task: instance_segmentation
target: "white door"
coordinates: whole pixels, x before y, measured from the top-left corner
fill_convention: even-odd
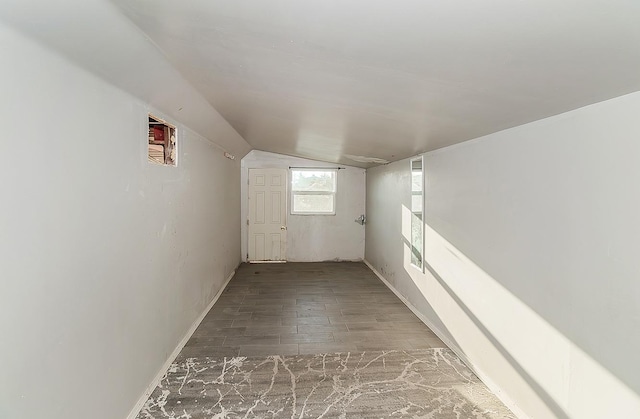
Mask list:
[[[248,236],[248,261],[285,261],[287,227],[286,226],[286,205],[287,173],[286,169],[249,169]]]

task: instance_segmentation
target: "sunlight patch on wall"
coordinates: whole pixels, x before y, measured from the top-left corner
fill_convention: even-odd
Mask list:
[[[444,323],[451,336],[445,342],[455,342],[461,351],[484,378],[488,376],[495,385],[490,385],[494,391],[502,387],[508,399],[519,401],[518,410],[535,413],[541,417],[559,416],[588,418],[609,417],[627,417],[640,414],[640,397],[621,381],[485,272],[466,256],[429,226],[425,225],[425,262],[427,269],[424,274],[411,265],[411,211],[402,205],[402,232],[404,240],[404,269],[425,299]],[[409,298],[413,305],[420,305],[414,295]],[[593,394],[599,394],[598,400],[594,399]]]

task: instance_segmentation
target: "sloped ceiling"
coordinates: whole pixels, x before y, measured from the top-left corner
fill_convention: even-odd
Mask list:
[[[172,63],[255,149],[365,167],[375,164],[359,157],[395,160],[488,134],[640,89],[640,1],[474,0],[188,0],[112,0],[163,52]]]
[[[57,0],[53,2],[46,0],[0,0],[0,28],[5,26],[42,45],[78,66],[138,99],[158,116],[168,118],[170,122],[183,124],[206,139],[212,141],[225,151],[241,157],[253,149],[237,132],[166,58],[150,40],[143,36],[138,28],[107,0]],[[1,55],[0,75],[4,66],[11,66],[12,62]],[[4,39],[0,38],[0,52],[5,47]],[[69,80],[70,85],[69,94],[73,94],[73,81]],[[113,120],[105,116],[106,125]],[[44,96],[51,93],[43,89]],[[33,80],[33,84],[38,84],[40,80]]]

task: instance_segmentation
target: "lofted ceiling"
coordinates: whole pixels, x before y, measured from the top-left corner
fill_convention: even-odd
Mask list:
[[[392,161],[526,123],[640,89],[640,1],[476,0],[186,0],[112,0],[160,49],[172,64],[187,78],[254,149],[365,167],[384,161]]]

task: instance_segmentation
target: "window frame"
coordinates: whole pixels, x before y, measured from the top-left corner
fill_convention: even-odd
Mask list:
[[[335,216],[337,207],[338,174],[338,169],[334,168],[290,168],[290,177],[289,181],[290,185],[290,215],[315,216],[319,215],[322,216]],[[320,191],[295,191],[293,182],[294,172],[334,172],[334,189],[332,192]],[[295,211],[294,204],[296,195],[304,195],[308,196],[311,195],[320,196],[331,195],[333,198],[333,208],[332,212],[311,212],[303,211],[305,212]]]
[[[411,196],[410,200],[411,228],[411,237],[409,238],[410,252],[410,265],[424,273],[425,269],[425,262],[424,258],[425,248],[425,196],[426,185],[425,166],[424,156],[420,156],[415,158],[410,159],[409,165],[410,173],[410,192]],[[420,249],[415,248],[419,253],[420,258],[419,265],[413,262],[413,251],[414,247],[413,226],[414,217],[417,217],[418,212],[414,210],[413,205],[415,195],[420,195],[420,233],[421,237],[420,244]],[[414,163],[419,162],[420,166],[421,191],[413,191],[413,183]]]

